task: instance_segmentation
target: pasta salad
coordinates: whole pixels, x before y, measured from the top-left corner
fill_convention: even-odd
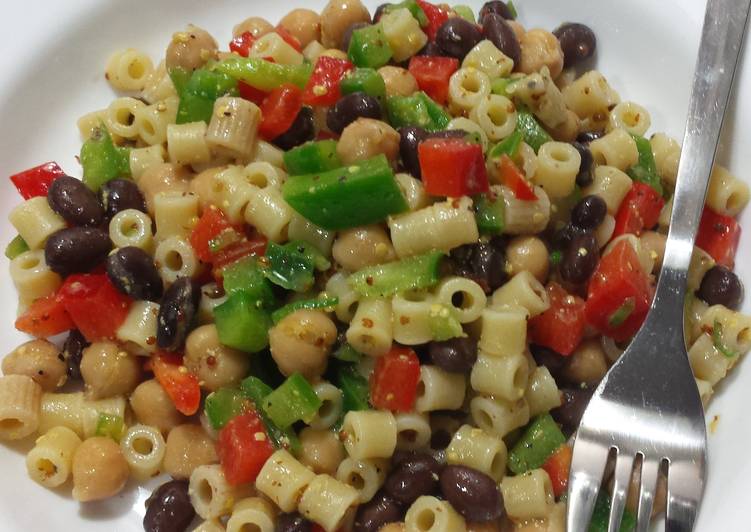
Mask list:
[[[565,499],[573,433],[592,392],[647,315],[664,249],[681,146],[664,133],[650,133],[650,114],[642,105],[624,100],[593,65],[597,38],[587,25],[566,22],[553,31],[521,25],[512,2],[489,1],[480,10],[416,0],[381,5],[372,13],[358,0],[332,0],[319,12],[295,8],[276,25],[256,16],[237,24],[227,47],[193,24],[174,34],[158,63],[136,48],[116,52],[106,62],[105,78],[120,97],[80,119],[82,179],[71,177],[53,161],[10,176],[23,201],[8,215],[18,234],[5,248],[20,307],[14,327],[35,337],[4,356],[0,381],[0,440],[36,439],[25,460],[30,479],[50,489],[65,487],[84,505],[119,495],[131,477],[139,482],[166,475],[147,503],[145,531],[431,531],[565,530]],[[685,334],[696,382],[704,401],[751,345],[751,318],[738,312],[744,288],[732,270],[741,230],[735,218],[749,201],[749,186],[718,165],[713,172],[689,276]],[[598,499],[591,530],[606,530],[610,499],[605,489]],[[635,526],[632,500],[622,529]]]

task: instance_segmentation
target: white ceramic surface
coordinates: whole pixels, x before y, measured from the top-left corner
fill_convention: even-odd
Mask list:
[[[4,53],[0,54],[0,127],[0,242],[4,245],[14,233],[5,215],[20,199],[5,176],[49,160],[57,160],[68,173],[81,175],[75,157],[81,145],[75,124],[81,114],[105,107],[113,96],[102,74],[108,54],[125,46],[146,49],[158,62],[173,32],[192,22],[206,28],[222,43],[230,41],[232,25],[251,15],[260,15],[274,22],[295,5],[321,9],[326,0],[298,0],[284,3],[270,0],[131,0],[126,2],[113,0],[44,0],[36,2],[3,2],[1,25],[5,38]],[[681,138],[689,89],[704,7],[703,0],[630,0],[617,2],[596,0],[516,0],[521,22],[528,27],[554,28],[562,21],[580,21],[591,25],[598,37],[597,65],[623,97],[644,104],[652,114],[653,131],[664,131]],[[0,531],[19,532],[46,530],[140,532],[147,490],[132,487],[110,502],[80,506],[69,497],[70,485],[51,493],[27,479],[22,451],[29,448],[29,443],[0,448]],[[707,417],[720,416],[716,431],[710,435],[709,482],[697,529],[702,532],[718,530],[739,531],[751,529],[747,517],[751,471],[746,442],[751,441],[751,423],[747,423],[746,405],[751,404],[751,362],[745,361],[721,384]],[[735,100],[726,124],[719,160],[749,180],[751,131],[740,126],[751,121],[751,98]],[[7,259],[0,258],[0,354],[5,354],[25,338],[13,329],[16,296],[7,273]],[[751,237],[744,236],[738,256],[738,271],[751,288]],[[751,57],[746,53],[735,94],[751,95]],[[460,0],[479,10],[481,0]],[[751,208],[743,216],[744,223],[751,224]],[[751,312],[751,297],[743,308]]]

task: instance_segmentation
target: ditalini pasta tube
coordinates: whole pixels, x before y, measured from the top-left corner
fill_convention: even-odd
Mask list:
[[[256,488],[274,502],[282,511],[291,512],[295,510],[302,493],[315,478],[315,474],[307,468],[285,450],[278,450],[266,461],[256,480]]]
[[[346,333],[347,342],[357,350],[371,356],[381,356],[387,353],[391,348],[393,336],[391,301],[377,298],[368,298],[360,301],[354,316]]]
[[[66,482],[71,472],[73,455],[81,441],[78,435],[67,427],[61,426],[51,429],[37,440],[35,446],[28,454],[26,458],[27,471],[31,479],[48,488],[55,488]]]
[[[250,161],[255,151],[258,128],[261,118],[260,109],[253,103],[240,97],[221,97],[216,100],[211,120],[206,133],[206,141],[211,150],[218,155],[227,156],[242,161]]]
[[[40,401],[42,393],[42,387],[29,377],[25,375],[7,375],[0,378],[0,439],[7,440],[14,440],[21,439],[35,432],[39,426],[40,414]]]

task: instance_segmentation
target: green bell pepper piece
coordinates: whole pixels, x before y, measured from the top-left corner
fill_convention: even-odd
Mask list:
[[[268,262],[268,267],[264,269],[265,276],[273,283],[286,289],[300,292],[304,292],[311,288],[314,282],[314,276],[315,264],[312,258],[304,252],[306,248],[296,242],[291,242],[282,246],[271,241],[267,247],[265,258]]]
[[[601,490],[595,503],[593,513],[588,532],[607,532],[608,528],[611,500],[609,496]],[[619,532],[630,532],[634,530],[636,525],[636,517],[628,509],[624,509],[623,515]]]
[[[550,253],[550,262],[551,266],[556,267],[561,262],[562,258],[562,252],[559,250],[554,250],[554,251]]]
[[[14,258],[30,249],[28,245],[23,238],[19,234],[8,243],[5,249],[5,255],[9,260],[13,260]]]
[[[360,361],[364,355],[358,351],[353,348],[350,344],[345,342],[341,344],[341,346],[331,355],[336,359],[345,362],[352,362],[356,363]]]
[[[518,18],[518,13],[516,8],[512,0],[508,0],[507,5],[508,8],[510,13],[514,19]]]
[[[356,272],[349,277],[349,284],[355,292],[364,297],[387,297],[406,290],[428,288],[436,285],[440,279],[439,267],[444,253],[439,251],[433,251],[425,254],[406,258],[399,261],[366,267]]]
[[[635,301],[633,297],[628,297],[619,308],[615,310],[608,320],[609,326],[613,328],[620,327],[631,315],[635,309]]]
[[[272,421],[279,427],[288,427],[299,420],[310,422],[322,404],[322,402],[306,379],[300,373],[294,373],[279,387],[263,399],[262,408]]]
[[[182,67],[174,67],[168,72],[178,95],[182,93],[190,80],[192,75],[192,72]]]
[[[101,412],[98,416],[95,431],[95,436],[110,437],[118,443],[124,435],[126,429],[124,421],[121,416]]]
[[[654,157],[649,140],[639,135],[632,135],[638,151],[638,162],[625,172],[635,181],[641,182],[648,185],[654,189],[658,194],[663,195],[663,189],[660,178],[658,174]]]
[[[350,94],[356,92],[362,92],[378,99],[383,105],[386,94],[385,82],[380,74],[374,68],[356,68],[347,73],[340,83],[340,90],[343,95]]]
[[[290,177],[283,186],[283,195],[288,204],[299,213],[313,223],[327,230],[337,230],[375,223],[383,220],[389,215],[404,212],[408,207],[386,157],[382,153],[374,158],[332,171]]]
[[[453,8],[454,12],[462,18],[473,24],[476,24],[476,19],[472,8],[466,5],[454,5]]]
[[[521,132],[516,129],[511,135],[494,146],[490,151],[488,155],[489,159],[500,158],[503,154],[513,158],[516,154],[523,140],[523,136]]]
[[[508,85],[513,81],[509,78],[496,78],[491,81],[491,93],[499,95],[509,98],[511,98],[507,91]]]
[[[450,121],[450,117],[443,108],[423,92],[417,92],[409,96],[394,96],[387,98],[386,106],[389,120],[393,127],[397,128],[405,126],[418,126],[432,132],[445,129]]]
[[[270,91],[286,83],[291,83],[301,88],[305,88],[314,66],[310,63],[304,63],[300,65],[284,65],[270,62],[260,58],[251,58],[233,57],[217,63],[213,66],[214,70],[221,72],[263,91]]]
[[[194,72],[179,94],[180,98],[176,120],[176,124],[183,124],[202,121],[210,123],[216,98],[226,95],[237,95],[237,80],[225,73],[203,69],[199,69]]]
[[[508,467],[513,473],[518,474],[541,467],[552,453],[567,440],[549,413],[539,416],[533,420],[508,454]]]
[[[339,303],[339,297],[327,297],[325,298],[321,298],[296,301],[288,304],[271,313],[272,322],[277,323],[287,316],[298,310],[305,309],[315,310],[316,309],[330,309]]]
[[[379,23],[353,31],[348,50],[348,56],[357,67],[378,68],[388,63],[392,56],[392,50],[384,33],[382,24]]]
[[[524,140],[536,153],[542,145],[553,140],[546,130],[542,127],[532,113],[528,110],[521,107],[517,107],[517,130],[521,132]]]
[[[428,323],[433,340],[438,341],[443,341],[459,337],[465,336],[465,335],[460,323],[449,308],[444,305],[436,305],[431,306],[428,316]]]
[[[260,301],[245,292],[240,291],[233,294],[223,303],[214,309],[214,316],[220,342],[230,347],[246,352],[254,353],[263,349],[268,345],[268,330],[272,325],[271,319],[268,312],[259,307]]]
[[[113,179],[123,177],[130,177],[130,149],[115,146],[107,129],[103,125],[95,129],[91,137],[82,144],[79,158],[83,168],[83,182],[91,189],[96,192],[105,183]]]
[[[505,205],[501,198],[497,197],[490,197],[487,193],[474,198],[474,208],[476,221],[479,232],[484,235],[498,235],[502,233],[505,225],[504,219],[505,213]]]
[[[205,400],[204,411],[211,425],[214,429],[219,430],[228,422],[236,416],[243,413],[251,408],[247,397],[241,390],[232,388],[220,388],[207,396]]]
[[[276,425],[268,416],[261,407],[265,398],[273,392],[272,388],[255,376],[250,376],[242,381],[241,388],[246,397],[250,399],[256,406],[256,410],[258,414],[265,426],[270,439],[277,449],[282,448],[290,450],[295,455],[299,455],[301,448],[300,440],[294,430],[290,427],[283,429]]]
[[[247,257],[229,265],[223,269],[223,286],[226,293],[231,294],[239,292],[243,292],[250,296],[254,301],[260,302],[262,308],[269,309],[273,308],[277,306],[277,301],[270,283],[264,274],[264,269],[260,266],[257,258],[253,257]]]
[[[337,141],[332,139],[328,140],[307,142],[284,153],[283,160],[289,175],[300,175],[324,172],[338,168],[342,166],[340,159],[336,151]]]
[[[337,369],[336,378],[338,386],[342,391],[343,403],[343,414],[349,411],[358,411],[370,409],[369,401],[369,385],[367,380],[361,375],[360,375],[352,364],[343,364]]]
[[[412,15],[418,22],[421,27],[426,27],[429,22],[427,16],[423,10],[415,0],[405,0],[400,3],[388,5],[384,10],[385,13],[390,13],[396,10],[404,8],[408,9]]]

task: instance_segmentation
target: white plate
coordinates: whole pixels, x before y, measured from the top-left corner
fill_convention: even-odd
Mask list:
[[[15,234],[4,215],[21,200],[5,176],[49,160],[57,160],[70,174],[81,175],[75,157],[81,145],[75,124],[81,114],[105,107],[113,96],[103,77],[104,62],[112,51],[126,47],[144,48],[158,61],[173,32],[192,22],[209,30],[222,44],[230,41],[232,25],[251,15],[261,15],[275,23],[288,9],[298,5],[320,9],[326,0],[268,1],[142,0],[118,1],[72,0],[46,2],[3,2],[4,53],[0,55],[0,123],[4,129],[0,152],[0,242],[4,245]],[[591,26],[598,36],[598,67],[623,97],[643,104],[652,113],[653,131],[664,131],[681,139],[704,4],[702,0],[623,0],[618,2],[538,0],[516,0],[521,22],[526,26],[552,29],[563,21],[581,21]],[[146,490],[130,489],[110,502],[80,506],[69,498],[70,485],[54,493],[41,488],[26,477],[22,446],[0,447],[0,530],[11,532],[66,529],[84,532],[97,530],[140,531]],[[744,407],[751,403],[751,368],[742,363],[720,387],[707,416],[721,415],[716,432],[710,435],[709,482],[697,530],[748,530],[748,480],[751,476],[751,461],[747,460],[746,442],[751,441],[751,427]],[[751,122],[751,100],[736,101],[727,121],[719,160],[746,179],[751,165],[751,152],[740,148],[751,145],[751,130],[739,126]],[[7,353],[26,338],[13,329],[16,295],[8,277],[6,259],[0,260],[0,325],[0,353]],[[751,95],[751,58],[746,56],[735,93]],[[739,259],[740,276],[751,285],[751,264]],[[748,257],[751,238],[744,237],[738,257]],[[456,0],[480,8],[482,1]],[[751,213],[747,210],[742,221],[751,225]],[[750,297],[744,308],[751,311]]]

